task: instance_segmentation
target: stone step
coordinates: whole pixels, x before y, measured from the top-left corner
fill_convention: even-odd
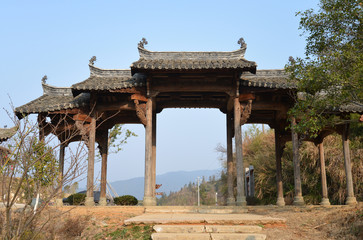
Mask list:
[[[242,225],[156,225],[152,228],[158,233],[253,233],[260,232],[263,228],[258,226]]]
[[[250,225],[281,224],[285,224],[287,220],[280,218],[275,218],[253,214],[205,214],[197,213],[199,214],[176,213],[147,213],[142,215],[131,218],[124,221],[124,225],[141,224],[157,225],[160,224],[183,224],[181,225],[190,224],[197,224],[210,225],[214,224],[223,225]]]
[[[153,233],[150,237],[154,240],[253,240],[264,240],[266,239],[266,235],[262,234],[244,233]]]
[[[204,213],[216,214],[247,213],[248,209],[242,207],[232,206],[180,206],[153,206],[149,207],[145,207],[145,213]]]

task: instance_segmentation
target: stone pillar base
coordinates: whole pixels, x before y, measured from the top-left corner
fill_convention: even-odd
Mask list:
[[[235,198],[227,198],[227,206],[235,206],[236,204]]]
[[[239,206],[246,206],[247,205],[246,198],[247,197],[237,197],[236,205]]]
[[[356,199],[356,197],[347,197],[345,204],[348,205],[354,205],[358,203]]]
[[[101,206],[107,206],[107,201],[106,197],[100,197],[99,204]]]
[[[56,207],[63,207],[63,199],[56,199],[55,202]]]
[[[285,203],[284,198],[280,197],[278,198],[277,199],[276,205],[279,206],[285,206]]]
[[[321,200],[320,205],[324,206],[328,206],[331,205],[329,199],[330,198],[322,198],[322,202]]]
[[[156,206],[156,197],[144,197],[143,200],[143,206]]]
[[[95,205],[94,202],[94,197],[86,197],[85,200],[85,206],[94,206]]]
[[[293,205],[297,206],[301,206],[305,205],[305,204],[304,200],[302,196],[295,196],[294,199]]]

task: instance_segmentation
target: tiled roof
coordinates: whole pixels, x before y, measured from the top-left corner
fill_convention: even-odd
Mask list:
[[[288,76],[283,69],[274,69],[270,70],[257,70],[255,75],[247,72],[242,74],[240,80],[241,78],[241,85],[243,86],[258,87],[270,88],[291,89],[295,89],[296,85],[290,81]]]
[[[337,111],[347,113],[358,113],[362,114],[363,112],[363,104],[361,103],[356,102],[352,102],[341,106],[334,109],[334,111]]]
[[[7,140],[13,136],[17,132],[18,128],[18,126],[16,126],[12,128],[0,128],[0,143]]]
[[[72,91],[76,94],[80,93],[78,92],[97,90],[107,90],[127,88],[144,86],[146,81],[144,75],[138,74],[134,74],[134,76],[131,76],[131,70],[117,70],[101,69],[96,67],[92,65],[89,65],[90,71],[90,77],[84,81],[76,84],[72,85]]]
[[[247,69],[252,72],[254,72],[257,66],[255,62],[249,61],[244,58],[245,48],[230,52],[155,52],[147,50],[141,47],[138,47],[140,59],[131,65],[132,72],[136,72],[143,69],[156,70],[190,70],[213,69]]]
[[[83,93],[75,97],[73,97],[71,88],[63,88],[51,86],[43,83],[43,95],[40,97],[26,104],[15,109],[16,116],[21,119],[23,115],[27,115],[33,113],[37,113],[53,111],[82,107],[88,105],[90,96],[89,93]]]

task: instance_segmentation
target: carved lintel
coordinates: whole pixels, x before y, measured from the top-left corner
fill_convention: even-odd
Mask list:
[[[147,125],[146,114],[146,105],[145,103],[141,104],[140,105],[139,100],[135,99],[134,101],[136,110],[136,114],[139,119],[140,119],[141,123],[145,126]]]
[[[88,127],[84,125],[84,121],[78,121],[80,120],[75,121],[75,123],[76,128],[79,130],[79,133],[84,141],[88,140],[88,137],[87,136],[89,132],[89,127]]]
[[[132,94],[131,97],[132,100],[136,100],[140,101],[147,102],[147,97],[145,95],[134,93],[136,94]]]
[[[241,111],[241,122],[240,124],[242,125],[246,123],[251,114],[252,108],[252,100],[248,100],[248,102],[245,106],[241,106],[243,109],[243,111]]]

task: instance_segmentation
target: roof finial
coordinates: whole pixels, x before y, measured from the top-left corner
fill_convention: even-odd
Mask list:
[[[96,57],[97,56],[92,56],[90,60],[89,61],[89,65],[90,65],[94,66],[94,62],[97,60]]]
[[[148,43],[146,39],[145,38],[141,38],[143,39],[138,43],[138,47],[140,48],[144,48],[144,45],[147,45]]]
[[[242,49],[247,47],[247,44],[245,42],[243,38],[240,38],[237,43],[241,45],[240,49],[241,48]]]
[[[48,80],[47,75],[44,75],[42,79],[41,78],[42,84],[46,84],[46,82],[47,78]]]

